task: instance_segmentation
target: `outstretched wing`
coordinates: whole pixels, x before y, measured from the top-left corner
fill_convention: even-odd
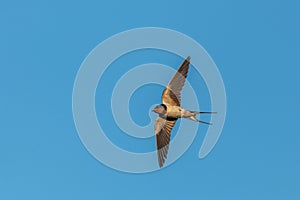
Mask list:
[[[164,90],[162,94],[162,100],[163,104],[167,105],[180,106],[181,100],[181,91],[184,85],[188,72],[190,61],[190,57],[187,57],[183,63],[181,65],[171,80],[167,86]]]
[[[158,159],[159,166],[162,167],[164,163],[167,156],[168,151],[170,142],[171,131],[173,128],[177,120],[178,119],[166,119],[159,117],[156,120],[155,126],[156,142],[157,151]]]

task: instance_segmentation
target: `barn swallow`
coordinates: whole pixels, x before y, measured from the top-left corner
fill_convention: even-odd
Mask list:
[[[196,118],[196,114],[211,114],[216,112],[202,112],[186,110],[180,106],[181,102],[181,91],[184,85],[188,72],[190,61],[190,57],[187,57],[181,65],[167,86],[164,90],[162,94],[162,104],[155,107],[152,111],[159,115],[156,121],[154,126],[156,138],[156,144],[158,160],[159,167],[161,168],[166,160],[170,142],[171,132],[178,118],[184,118],[198,122],[206,124],[211,125],[211,123],[202,121]]]

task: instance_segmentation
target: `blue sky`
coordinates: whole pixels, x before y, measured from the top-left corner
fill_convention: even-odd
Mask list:
[[[0,46],[1,64],[0,83],[1,91],[0,106],[1,110],[0,171],[0,199],[184,199],[300,199],[300,150],[299,119],[300,105],[299,81],[300,51],[299,4],[295,1],[239,1],[235,0],[223,1],[153,1],[149,2],[133,1],[30,1],[8,1],[0,3]],[[172,165],[163,170],[152,173],[135,175],[119,172],[106,167],[91,156],[82,145],[74,125],[72,114],[72,93],[74,80],[81,63],[91,50],[102,41],[114,34],[130,29],[145,26],[158,26],[172,29],[185,33],[201,44],[213,58],[221,73],[226,87],[228,105],[226,123],[220,139],[213,151],[203,160],[198,159],[198,151],[203,139],[204,131],[200,131],[192,145],[184,155]],[[178,57],[157,52],[142,52],[135,55],[142,61],[160,62],[176,67],[182,61]],[[160,94],[162,88],[157,87],[143,89],[150,95]],[[133,117],[140,124],[147,122],[147,118],[138,118],[135,111],[131,108]],[[143,96],[138,90],[133,99],[133,104],[142,100]],[[149,107],[137,104],[140,109],[147,112]],[[149,99],[149,104],[159,101],[159,97]],[[130,59],[123,58],[125,63],[131,64]],[[205,90],[205,86],[200,86],[199,91]],[[96,99],[101,98],[97,92]],[[100,109],[102,105],[95,105]],[[206,126],[200,126],[205,130]]]

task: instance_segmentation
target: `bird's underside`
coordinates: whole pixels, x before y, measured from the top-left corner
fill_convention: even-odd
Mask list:
[[[168,113],[168,107],[175,106],[180,107],[181,99],[181,91],[184,85],[188,72],[190,61],[190,57],[187,57],[181,65],[167,86],[164,90],[162,94],[162,102],[167,108]],[[177,118],[165,116],[159,116],[156,121],[155,127],[156,141],[158,160],[159,166],[162,167],[164,163],[167,156],[168,151],[170,142],[171,132],[177,120]]]
[[[198,122],[209,124],[209,123],[198,120],[195,116],[199,114],[213,113],[211,112],[202,112],[192,111],[186,110],[180,107],[181,101],[181,91],[184,85],[188,72],[190,61],[190,57],[187,57],[181,65],[173,77],[164,90],[162,94],[162,104],[153,110],[160,115],[156,120],[155,126],[156,142],[157,151],[158,159],[159,166],[162,167],[167,157],[169,147],[170,143],[171,132],[178,118],[186,118]]]

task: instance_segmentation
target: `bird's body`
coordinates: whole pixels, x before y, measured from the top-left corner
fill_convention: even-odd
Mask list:
[[[179,118],[183,117],[183,111],[184,111],[180,106],[176,106],[166,105],[167,106],[166,113],[166,117],[173,118]]]
[[[190,61],[190,57],[187,57],[180,67],[171,80],[168,85],[164,90],[162,94],[162,103],[154,108],[153,111],[160,115],[157,117],[155,125],[156,142],[159,166],[162,167],[164,163],[167,156],[170,141],[171,131],[175,124],[178,118],[186,118],[194,121],[203,123],[210,124],[210,123],[202,121],[196,118],[196,114],[209,114],[214,112],[202,112],[186,110],[180,106],[181,100],[181,91],[184,85],[187,75],[189,67]]]
[[[186,110],[183,108],[179,106],[166,105],[167,109],[166,107],[166,113],[163,114],[159,117],[168,118],[189,118],[196,115],[197,114],[201,113],[199,112]]]

